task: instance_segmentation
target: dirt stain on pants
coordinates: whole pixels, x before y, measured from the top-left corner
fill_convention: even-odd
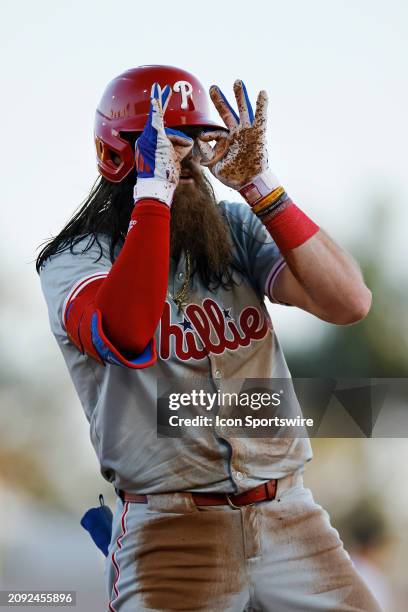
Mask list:
[[[186,610],[201,609],[224,610],[234,595],[240,593],[245,583],[242,561],[243,555],[241,520],[239,513],[199,512],[172,516],[151,520],[142,529],[137,557],[137,571],[140,593],[143,594],[146,607],[153,609]]]
[[[379,612],[380,608],[354,568],[336,530],[331,526],[327,513],[315,502],[309,490],[298,484],[285,491],[275,500],[236,509],[229,506],[196,507],[189,493],[149,496],[149,504],[124,504],[119,500],[115,515],[113,534],[106,566],[110,612],[133,612],[146,610],[167,611],[237,611],[309,612],[333,610],[337,612]]]

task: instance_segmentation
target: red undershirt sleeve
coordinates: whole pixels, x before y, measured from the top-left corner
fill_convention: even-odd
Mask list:
[[[163,311],[167,291],[169,264],[170,211],[166,205],[156,200],[146,199],[138,202],[133,210],[127,235],[121,251],[105,278],[85,279],[82,289],[77,289],[67,298],[64,314],[64,323],[69,337],[80,350],[102,363],[108,362],[135,368],[146,367],[154,362],[157,358],[155,347],[154,335]]]

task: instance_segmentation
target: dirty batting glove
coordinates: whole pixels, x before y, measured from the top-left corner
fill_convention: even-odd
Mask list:
[[[191,151],[194,141],[183,133],[169,128],[164,128],[164,114],[172,93],[168,84],[163,89],[156,83],[152,85],[150,110],[148,118],[142,134],[137,140],[135,146],[135,162],[137,174],[137,180],[134,190],[134,198],[135,204],[138,200],[149,198],[158,200],[170,207],[175,189],[179,181],[181,160]]]
[[[239,113],[237,114],[217,85],[210,88],[210,96],[228,131],[227,133],[218,130],[201,134],[195,145],[201,156],[201,164],[208,166],[213,175],[226,185],[238,190],[267,229],[282,253],[286,252],[301,245],[318,231],[319,227],[292,202],[274,174],[269,170],[266,138],[268,97],[264,90],[259,93],[254,114],[245,85],[240,79],[234,82],[234,91]],[[215,140],[215,147],[209,144]]]
[[[201,151],[202,165],[208,166],[213,175],[226,185],[239,191],[250,205],[254,204],[260,199],[279,187],[279,181],[269,169],[266,138],[268,97],[266,91],[261,91],[258,96],[254,113],[245,85],[242,80],[236,80],[234,84],[234,92],[238,108],[238,114],[233,108],[219,87],[214,84],[210,89],[210,96],[228,131],[208,131],[202,134],[198,142],[198,146]],[[210,141],[215,141],[215,146],[211,148]]]

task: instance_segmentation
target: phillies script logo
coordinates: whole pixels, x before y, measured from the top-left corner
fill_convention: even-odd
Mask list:
[[[178,358],[182,360],[195,359],[199,360],[204,358],[210,353],[220,355],[227,349],[236,350],[240,347],[248,346],[252,340],[260,340],[268,334],[268,322],[263,313],[253,306],[244,307],[239,316],[239,325],[234,321],[230,313],[230,309],[221,308],[214,300],[207,298],[201,304],[190,304],[186,307],[182,323],[171,323],[171,309],[170,304],[166,302],[160,325],[160,357],[165,360],[170,357],[171,347],[171,338],[174,337],[174,349]]]

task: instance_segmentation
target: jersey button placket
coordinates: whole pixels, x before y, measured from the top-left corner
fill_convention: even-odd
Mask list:
[[[209,357],[211,377],[212,377],[215,389],[222,393],[222,372],[217,362],[217,357],[210,353]],[[222,426],[218,425],[214,425],[214,431],[216,435],[225,439],[226,428]],[[220,416],[222,413],[222,407],[217,404],[212,411],[212,415],[215,423],[216,415]]]
[[[212,377],[216,383],[217,387],[221,382],[221,380],[223,376],[222,370],[219,363],[216,355],[210,353],[209,356],[210,365],[211,373]]]

